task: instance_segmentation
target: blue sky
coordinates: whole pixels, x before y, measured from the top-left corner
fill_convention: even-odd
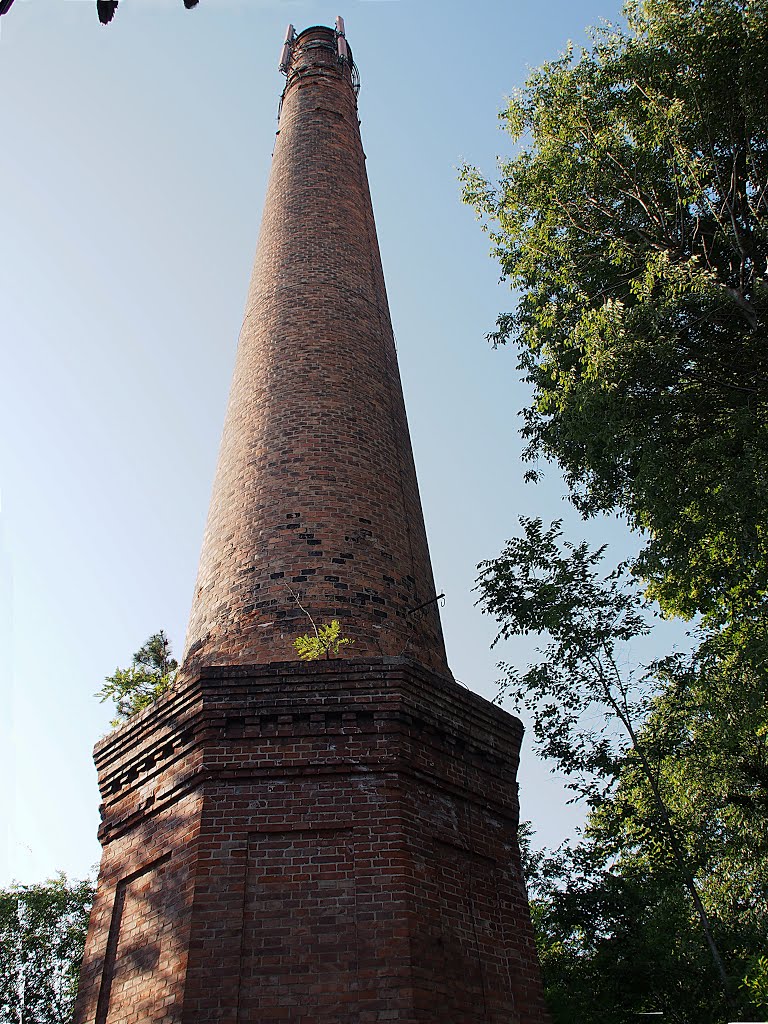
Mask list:
[[[564,502],[555,470],[538,486],[523,484],[517,411],[527,402],[511,350],[492,351],[483,337],[511,301],[472,212],[461,204],[456,168],[466,159],[490,172],[507,145],[496,120],[505,96],[524,81],[527,69],[584,39],[584,26],[619,15],[615,0],[479,0],[471,5],[433,0],[349,0],[343,9],[329,3],[204,0],[188,13],[179,0],[124,0],[111,27],[99,26],[93,0],[18,0],[0,25],[0,321],[3,356],[0,397],[0,684],[3,692],[1,821],[8,832],[0,849],[0,882],[40,880],[59,869],[80,877],[97,861],[98,795],[90,748],[107,728],[111,710],[93,698],[104,677],[161,627],[181,650],[269,165],[282,79],[276,68],[285,25],[330,24],[341,12],[362,78],[360,105],[363,137],[438,591],[447,592],[443,622],[453,673],[473,689],[493,697],[499,658],[524,665],[532,650],[527,640],[490,651],[495,626],[474,607],[472,588],[478,561],[496,555],[522,515],[565,516],[577,536],[614,540],[624,553],[628,542],[617,523],[580,524]],[[523,809],[547,844],[561,841],[580,816],[526,741],[520,778]]]

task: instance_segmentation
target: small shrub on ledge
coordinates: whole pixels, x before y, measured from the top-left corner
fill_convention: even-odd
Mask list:
[[[111,700],[115,703],[117,715],[110,723],[113,727],[118,726],[149,705],[170,688],[175,678],[178,664],[172,656],[170,644],[162,629],[159,633],[152,635],[133,657],[132,665],[126,669],[117,668],[114,674],[106,678],[103,687],[96,695],[102,701]]]

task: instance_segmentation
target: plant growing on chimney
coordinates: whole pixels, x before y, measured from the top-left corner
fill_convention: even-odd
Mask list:
[[[337,657],[342,646],[354,643],[350,638],[341,636],[341,626],[339,620],[334,619],[328,624],[322,624],[318,627],[312,622],[315,632],[314,636],[306,635],[298,637],[293,641],[293,645],[302,660],[310,661]]]
[[[163,630],[151,636],[133,656],[132,665],[126,669],[117,668],[112,676],[106,677],[102,689],[96,694],[102,702],[111,699],[115,703],[117,715],[110,723],[114,728],[145,708],[171,687],[179,665],[172,655],[170,644]]]
[[[289,585],[287,588],[296,604],[307,617],[312,625],[314,635],[306,635],[295,638],[292,643],[301,660],[310,661],[325,659],[329,660],[339,655],[339,651],[342,646],[355,643],[352,639],[341,636],[341,626],[339,620],[334,619],[328,624],[322,624],[318,626],[313,617],[301,602],[300,597]]]

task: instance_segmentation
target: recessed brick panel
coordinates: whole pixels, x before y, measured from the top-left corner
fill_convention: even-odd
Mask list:
[[[175,911],[181,876],[167,857],[118,885],[113,906],[109,945],[97,1007],[96,1024],[106,1024],[124,1018],[124,1008],[129,1005],[138,1020],[168,1019],[168,1003],[176,1002],[178,976],[186,961],[186,948],[181,944],[182,938],[177,928]]]
[[[305,830],[252,835],[249,840],[246,895],[243,925],[243,954],[240,967],[242,993],[237,1021],[282,1024],[287,1019],[346,1024],[357,1024],[361,1006],[357,970],[358,961],[356,875],[352,829],[334,830]]]
[[[98,1024],[130,1024],[134,1021],[162,1020],[167,1024],[180,1024],[189,950],[189,938],[201,802],[201,793],[175,786],[180,763],[171,756],[153,760],[148,751],[168,749],[169,729],[167,725],[160,736],[153,728],[150,744],[142,749],[135,739],[119,759],[120,783],[114,777],[104,786],[103,824],[99,834],[104,847],[95,901],[92,910],[74,1020]],[[143,755],[136,761],[136,746]]]

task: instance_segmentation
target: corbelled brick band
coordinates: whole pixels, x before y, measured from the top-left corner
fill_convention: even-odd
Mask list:
[[[186,666],[265,662],[292,658],[292,638],[313,631],[306,612],[318,623],[339,619],[357,657],[407,655],[440,672],[448,672],[437,605],[414,610],[436,597],[408,430],[360,136],[350,61],[338,62],[334,31],[319,26],[302,32],[295,43],[284,96],[257,252],[247,303],[188,632]]]
[[[96,747],[102,796],[104,855],[75,1024],[208,1024],[373,1024],[543,1024],[546,1020],[516,838],[518,819],[516,773],[522,729],[518,720],[456,684],[402,658],[205,669],[199,678],[162,698]]]

